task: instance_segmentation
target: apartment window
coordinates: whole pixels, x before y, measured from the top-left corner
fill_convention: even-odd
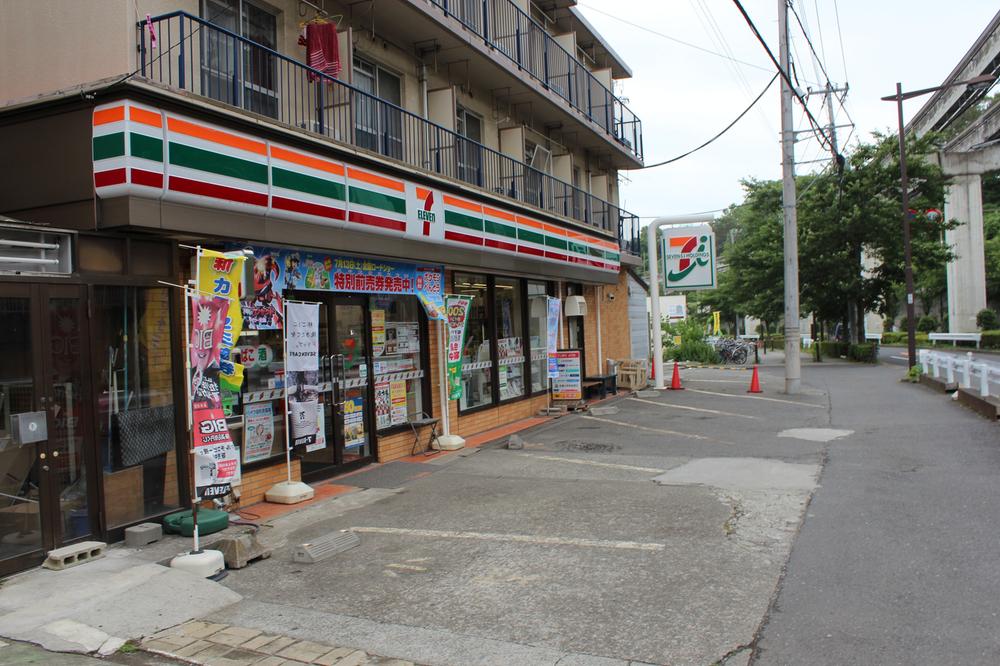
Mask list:
[[[212,30],[201,31],[202,53],[202,92],[208,97],[264,115],[277,118],[279,106],[276,57],[267,49],[275,50],[277,46],[277,12],[262,3],[249,0],[202,0],[202,16],[208,22],[238,35],[252,43],[240,40],[220,31]]]
[[[478,116],[459,105],[457,109],[456,124],[456,131],[463,139],[458,139],[457,152],[457,167],[458,177],[463,181],[482,186],[483,182],[482,173],[482,152],[481,148],[482,136],[482,119]]]
[[[400,77],[376,64],[355,56],[353,63],[353,84],[365,94],[354,95],[355,130],[356,146],[398,159],[402,159],[402,101]]]
[[[554,194],[545,187],[546,176],[551,173],[551,154],[548,149],[531,141],[525,141],[525,156],[524,161],[531,167],[527,171],[525,179],[525,202],[550,210],[553,208],[550,200]]]

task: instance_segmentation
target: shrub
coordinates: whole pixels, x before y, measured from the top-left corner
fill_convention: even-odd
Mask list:
[[[924,315],[917,321],[917,330],[924,333],[932,332],[938,330],[939,323],[937,319],[930,315]]]
[[[847,355],[849,359],[860,362],[873,363],[877,362],[877,345],[869,343],[863,344],[854,344],[850,345]]]
[[[991,330],[987,331],[982,331],[981,347],[985,348],[1000,349],[1000,330]]]
[[[721,358],[713,346],[702,340],[683,339],[681,344],[677,345],[665,350],[665,354],[666,360],[683,361],[690,361],[711,364],[716,364],[721,362]]]
[[[848,355],[850,343],[827,340],[819,343],[819,346],[821,355],[830,358],[837,358]]]
[[[995,311],[988,309],[983,309],[976,314],[976,323],[978,328],[983,331],[991,330],[1000,328],[1000,318]]]
[[[906,331],[891,331],[882,333],[882,344],[896,344],[905,343],[907,339],[907,335]]]

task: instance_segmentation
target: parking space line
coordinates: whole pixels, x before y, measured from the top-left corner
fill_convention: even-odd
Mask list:
[[[730,442],[726,442],[709,437],[665,429],[654,428],[608,419],[584,415],[582,418],[615,425],[663,434],[674,435],[682,437],[704,441],[710,441],[719,443],[730,444]]]
[[[796,401],[779,399],[750,395],[733,394],[688,388],[688,392],[725,397],[766,401],[789,404],[804,407],[816,408],[825,410],[826,406]]]
[[[759,417],[734,413],[718,410],[680,405],[669,403],[662,403],[639,398],[630,398],[630,400],[660,406],[666,408],[670,408],[708,413],[719,415],[730,416],[757,420]]]
[[[599,467],[651,473],[656,474],[664,473],[666,471],[661,469],[595,461],[580,459],[541,455],[523,452],[519,455],[527,456],[535,459],[558,462]]]
[[[356,526],[349,528],[349,532],[439,538],[463,539],[504,542],[526,543],[540,545],[576,546],[577,547],[648,551],[662,551],[666,548],[665,544],[659,543],[592,539],[511,534],[487,533],[478,532],[381,527],[363,527]]]

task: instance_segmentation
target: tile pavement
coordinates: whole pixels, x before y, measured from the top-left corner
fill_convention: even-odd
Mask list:
[[[361,650],[317,643],[230,625],[193,621],[161,631],[143,640],[139,646],[146,651],[205,666],[366,666],[415,666],[413,662],[376,656]]]

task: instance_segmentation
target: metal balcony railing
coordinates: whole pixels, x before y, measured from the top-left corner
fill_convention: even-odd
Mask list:
[[[350,146],[377,153],[423,171],[456,179],[484,190],[619,235],[623,250],[638,254],[638,245],[633,246],[633,227],[638,227],[635,217],[608,202],[388,102],[324,74],[293,59],[180,10],[150,19],[158,36],[158,46],[152,49],[144,22],[137,23],[141,75],[146,79],[219,101]]]
[[[511,0],[430,0],[481,38],[490,46],[506,56],[521,70],[526,72],[586,116],[614,140],[641,161],[643,157],[641,121],[581,63],[565,49],[540,25]]]

